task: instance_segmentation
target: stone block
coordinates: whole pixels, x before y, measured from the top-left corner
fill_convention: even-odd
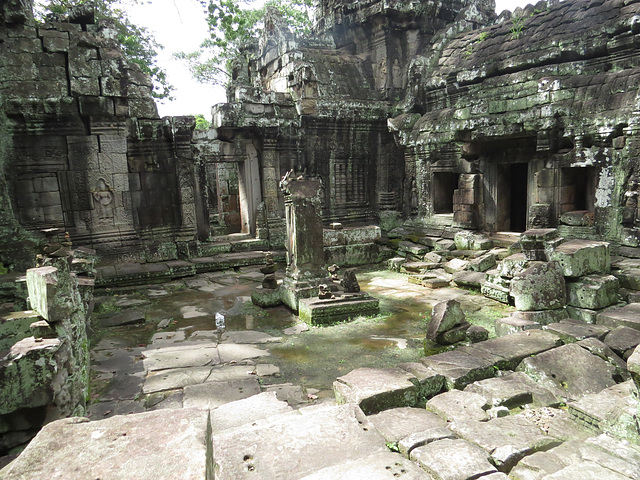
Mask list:
[[[480,289],[486,280],[486,276],[483,272],[467,271],[455,273],[453,277],[453,280],[458,286],[467,288]]]
[[[19,341],[32,335],[30,328],[31,324],[39,320],[39,316],[37,312],[33,311],[22,311],[9,313],[0,316],[0,351],[9,350],[10,347]]]
[[[416,448],[411,451],[410,458],[429,474],[435,478],[448,480],[478,478],[497,472],[496,468],[490,463],[490,454],[474,443],[459,439],[445,439],[430,443],[424,446]]]
[[[469,261],[463,260],[459,258],[454,258],[443,265],[444,270],[449,274],[453,274],[467,269],[469,265]]]
[[[315,325],[328,324],[360,316],[375,315],[379,313],[379,300],[364,293],[356,294],[345,294],[336,298],[322,299],[316,297],[299,299],[298,306],[298,314],[301,320],[309,324]]]
[[[412,255],[421,259],[429,250],[429,248],[412,242],[405,241],[401,241],[398,245],[398,251],[407,254]]]
[[[451,351],[425,357],[420,360],[422,364],[445,379],[445,387],[449,390],[454,389],[461,389],[465,386],[475,381],[495,376],[496,371],[494,370],[493,359],[488,359],[475,355],[473,351],[468,353],[458,349]]]
[[[310,407],[293,412],[274,416],[216,434],[212,438],[216,478],[240,480],[256,478],[266,479],[284,477],[299,479],[324,469],[388,452],[383,439],[375,430],[359,408],[353,404],[327,407]],[[282,455],[283,448],[288,452]]]
[[[446,428],[447,422],[437,415],[422,408],[405,407],[401,407],[383,411],[379,413],[369,416],[368,419],[374,427],[384,438],[389,443],[397,443],[402,439],[412,434],[438,428]]]
[[[473,205],[477,204],[477,199],[476,190],[462,188],[454,190],[453,201],[454,204]]]
[[[363,479],[394,480],[399,477],[408,480],[425,480],[425,472],[412,462],[391,452],[385,452],[372,455],[364,458],[343,463],[322,469],[313,474],[303,477],[301,480],[352,479]]]
[[[3,478],[14,480],[25,478],[47,478],[53,480],[76,478],[102,478],[106,479],[131,478],[145,479],[158,478],[178,478],[186,480],[206,479],[213,463],[211,456],[211,440],[208,436],[208,412],[194,409],[172,409],[128,415],[119,415],[103,420],[89,422],[87,418],[69,418],[46,424],[29,446],[11,466]],[[163,432],[161,441],[158,436],[159,431]]]
[[[496,335],[500,337],[510,335],[515,333],[533,329],[542,329],[542,324],[522,318],[512,317],[507,317],[496,320],[495,325],[495,329]]]
[[[620,326],[610,331],[602,341],[620,356],[624,356],[626,352],[633,349],[640,344],[640,331],[635,329],[623,326]]]
[[[526,269],[529,263],[529,262],[523,253],[517,253],[504,258],[498,267],[498,271],[499,275],[508,278],[512,278]]]
[[[487,253],[470,261],[468,267],[470,270],[478,272],[485,272],[497,266],[496,256],[492,253]]]
[[[470,231],[462,231],[455,233],[454,238],[455,245],[458,250],[471,250],[471,247],[473,240],[474,233]]]
[[[419,391],[415,377],[411,374],[398,368],[390,369],[359,368],[337,379],[333,384],[334,391],[337,403],[342,404],[352,403],[357,405],[367,414],[376,413],[391,408],[417,405]]]
[[[275,392],[264,392],[248,398],[225,404],[211,411],[211,427],[214,434],[254,422],[275,415],[289,412],[293,410],[286,402],[278,400]]]
[[[441,239],[436,242],[434,249],[436,251],[452,251],[456,249],[455,243],[453,240],[445,239]]]
[[[33,310],[38,313],[41,317],[50,322],[57,322],[67,318],[69,311],[67,303],[60,299],[56,298],[58,283],[58,272],[57,268],[49,266],[50,267],[40,267],[27,270],[27,286],[29,293],[29,301]]]
[[[619,281],[614,275],[594,275],[596,274],[582,277],[574,281],[566,281],[567,293],[567,304],[575,307],[595,310],[605,308],[618,302]]]
[[[565,242],[557,247],[550,255],[550,260],[556,261],[560,266],[565,277],[579,277],[595,273],[600,274],[606,274],[610,272],[611,267],[610,248],[607,242],[573,239]]]
[[[603,325],[613,328],[620,326],[624,326],[640,330],[640,303],[631,303],[621,308],[613,309],[609,309],[597,315],[596,320],[596,324]]]
[[[534,263],[522,272],[514,277],[511,282],[509,293],[514,298],[515,306],[518,310],[528,311],[533,310],[551,310],[560,308],[565,306],[566,302],[565,282],[561,268],[557,262],[550,262],[548,263]]]
[[[236,401],[254,396],[260,394],[261,390],[258,378],[255,376],[249,378],[219,382],[210,382],[199,384],[186,386],[183,391],[183,404],[184,408],[196,408],[202,410],[212,409]]]
[[[435,341],[439,335],[456,327],[465,323],[466,323],[465,316],[461,308],[460,303],[456,300],[450,300],[438,303],[433,307],[429,326],[427,330],[426,337],[427,339]]]
[[[565,308],[558,308],[560,309],[533,311],[516,311],[512,313],[513,317],[521,318],[533,322],[543,325],[560,322],[562,320],[569,318],[569,314]]]
[[[489,420],[489,415],[487,412],[489,405],[484,397],[476,393],[469,391],[454,390],[439,394],[428,401],[426,405],[426,410],[438,416],[447,422],[470,420],[481,422]]]
[[[528,224],[534,227],[542,228],[547,227],[551,224],[551,205],[549,204],[538,203],[530,206],[528,216]]]
[[[555,334],[566,344],[578,342],[587,338],[597,338],[602,340],[609,331],[609,328],[599,325],[588,324],[574,320],[562,320],[562,322],[545,325],[543,329]]]
[[[481,285],[481,293],[488,298],[492,299],[505,304],[510,304],[510,298],[509,289],[505,287],[498,285],[492,283],[488,281]]]
[[[588,394],[596,393],[615,384],[614,369],[602,359],[592,354],[576,344],[569,344],[539,354],[533,357],[524,359],[517,369],[524,372],[541,385],[551,390],[556,394],[566,399],[573,400]]]
[[[563,442],[545,434],[535,423],[522,415],[513,415],[502,418],[496,418],[484,423],[468,419],[454,422],[450,428],[462,438],[480,446],[486,451],[490,453],[492,462],[501,472],[508,472],[523,458],[536,452],[549,450]]]
[[[560,217],[560,222],[566,225],[573,226],[592,226],[595,221],[595,217],[594,212],[584,211],[574,211],[576,210],[563,213]]]
[[[521,372],[514,372],[507,375],[488,379],[475,382],[465,387],[464,391],[478,394],[485,398],[488,404],[492,407],[505,407],[511,409],[520,407],[531,406],[535,407],[552,406],[559,404],[560,400],[549,390],[539,385],[527,375]]]

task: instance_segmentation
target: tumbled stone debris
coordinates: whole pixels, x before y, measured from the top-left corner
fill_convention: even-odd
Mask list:
[[[550,260],[558,262],[564,276],[569,277],[579,277],[591,274],[609,273],[611,266],[610,250],[608,242],[604,242],[576,239],[571,239],[556,247],[554,251],[550,254]]]
[[[211,439],[207,438],[208,424],[208,412],[194,409],[178,409],[116,416],[103,420],[91,422],[84,418],[72,418],[55,421],[46,425],[18,458],[6,469],[2,471],[2,480],[50,479],[54,480],[87,479],[122,480],[135,478],[141,480],[166,479],[201,480],[212,476]]]
[[[619,309],[610,309],[598,314],[596,320],[596,324],[604,325],[613,328],[620,326],[624,326],[638,330],[640,330],[640,303],[631,303]]]
[[[389,408],[405,406],[413,406],[417,403],[419,390],[417,385],[418,381],[413,375],[399,368],[387,369],[359,368],[337,379],[333,384],[334,390],[338,404],[352,403],[357,405],[367,414],[376,413]]]
[[[619,283],[617,278],[613,275],[595,274],[585,276],[573,281],[566,281],[567,293],[567,304],[575,307],[596,310],[608,307],[618,302]]]
[[[388,452],[384,441],[355,404],[326,407],[307,407],[300,410],[275,416],[246,425],[213,434],[212,440],[217,480],[266,479],[298,479],[312,474],[320,470],[375,455],[381,455]]]
[[[566,343],[572,343],[583,340],[587,338],[594,338],[603,339],[609,331],[609,328],[599,325],[593,325],[573,320],[563,320],[561,322],[547,325],[542,328],[555,334]]]
[[[527,405],[538,406],[547,406],[560,404],[560,400],[549,390],[539,385],[527,375],[521,372],[514,372],[507,375],[478,381],[471,384],[465,387],[464,391],[478,394],[485,398],[488,404],[492,406],[504,406],[510,409]]]
[[[626,352],[633,350],[636,346],[640,345],[640,330],[633,329],[628,327],[621,326],[614,329],[607,334],[603,341],[608,346],[619,355],[624,356]]]
[[[514,299],[516,309],[524,311],[551,310],[564,307],[566,303],[565,280],[561,269],[556,262],[533,262],[530,266],[520,273],[513,277],[511,281],[509,292]]]
[[[437,303],[433,308],[429,325],[427,331],[426,338],[435,341],[444,333],[466,323],[465,316],[461,308],[460,303],[456,300],[449,300],[447,301]]]

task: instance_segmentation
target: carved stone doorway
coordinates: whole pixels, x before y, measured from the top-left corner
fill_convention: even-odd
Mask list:
[[[496,200],[497,208],[497,222],[496,226],[498,231],[524,232],[527,228],[528,184],[528,163],[512,163],[510,164],[502,164],[497,166],[497,196]]]

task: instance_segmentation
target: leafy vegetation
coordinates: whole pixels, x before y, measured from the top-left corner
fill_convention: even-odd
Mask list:
[[[210,84],[226,84],[231,77],[232,65],[243,45],[258,38],[260,29],[264,26],[266,16],[273,15],[280,16],[283,24],[296,34],[309,33],[311,26],[310,14],[314,0],[269,0],[262,6],[256,6],[256,0],[199,0],[205,10],[209,27],[209,37],[203,42],[199,51],[178,53],[174,56],[186,62],[194,78],[201,83]]]
[[[511,38],[515,40],[520,38],[525,28],[525,18],[521,16],[514,16],[512,19]]]
[[[154,83],[153,97],[159,99],[170,99],[173,86],[168,82],[166,71],[157,65],[157,53],[163,48],[146,28],[133,24],[128,18],[125,10],[127,6],[144,2],[144,0],[36,0],[36,12],[40,13],[41,20],[50,14],[59,15],[67,15],[77,8],[87,7],[94,9],[96,20],[109,19],[113,21],[117,34],[117,39],[120,44],[125,57],[128,61],[138,64],[144,72],[150,75]]]
[[[211,123],[205,118],[203,114],[198,114],[194,115],[196,122],[195,129],[198,130],[207,130],[211,127]]]

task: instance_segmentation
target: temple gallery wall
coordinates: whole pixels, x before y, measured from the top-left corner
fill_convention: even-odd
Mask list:
[[[498,458],[502,449],[466,478],[504,478],[524,457],[577,441],[622,456],[637,468],[640,456],[615,443],[639,438],[637,398],[640,357],[637,313],[640,285],[640,0],[548,0],[497,15],[494,0],[318,0],[313,33],[295,37],[275,11],[267,10],[262,35],[237,53],[225,103],[211,107],[211,129],[196,130],[193,116],[159,118],[152,94],[152,83],[137,65],[125,61],[109,21],[97,21],[90,8],[36,22],[31,0],[3,0],[0,7],[0,301],[14,310],[0,319],[0,456],[29,441],[45,423],[69,432],[87,428],[88,422],[54,423],[57,419],[89,412],[89,348],[94,286],[102,290],[172,282],[188,277],[261,265],[260,285],[250,294],[254,304],[268,308],[282,303],[314,325],[356,312],[376,316],[382,303],[361,289],[351,267],[376,263],[407,275],[408,283],[433,291],[452,284],[477,290],[475,303],[512,309],[506,318],[492,319],[492,334],[470,326],[455,300],[434,310],[427,337],[442,346],[467,341],[479,344],[430,356],[394,369],[357,369],[335,381],[335,398],[348,405],[320,411],[321,423],[353,425],[353,445],[404,453],[426,451],[396,465],[425,472],[430,461],[466,451],[463,438],[482,438],[483,433],[461,424],[450,430],[449,405],[494,388],[478,382],[513,374],[534,403],[552,408],[571,403],[571,421],[616,438],[612,441],[573,432],[538,444],[538,437],[507,458]],[[369,441],[364,415],[428,402],[439,417],[432,437],[412,437],[416,444]],[[236,442],[233,431],[211,439],[211,416],[193,416],[184,408],[169,423],[191,424],[207,438],[199,478],[249,478],[251,454],[236,462],[224,446]],[[570,378],[596,382],[573,390],[554,379],[551,398],[531,384],[547,362],[559,369],[574,363],[599,369],[597,374],[569,372]],[[530,431],[503,404],[477,412],[483,422],[504,421],[496,431]],[[164,355],[140,350],[132,365],[145,355],[144,382],[166,368]],[[29,472],[31,459],[45,457],[35,447],[13,465]],[[192,354],[222,358],[224,348],[214,344]],[[212,444],[218,443],[218,467],[233,473],[213,475]],[[429,451],[431,442],[456,442],[457,448]],[[600,341],[616,331],[615,353]],[[616,406],[602,413],[597,406],[614,397]],[[327,466],[321,463],[299,475],[301,479]],[[282,409],[273,396],[269,408]]]

